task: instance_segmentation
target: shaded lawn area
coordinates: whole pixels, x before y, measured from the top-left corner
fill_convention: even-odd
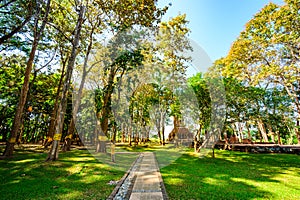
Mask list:
[[[137,147],[120,147],[117,151],[141,152],[146,151],[152,151],[156,154],[168,195],[170,199],[267,199],[300,199],[300,156],[284,154],[255,154],[227,151],[216,151],[216,158],[205,157],[201,158],[185,149],[177,149],[168,144],[166,147],[157,146]],[[124,171],[135,159],[138,154],[116,154],[117,164],[108,165],[110,156],[99,154],[92,155],[88,150],[75,150],[65,153],[61,153],[58,161],[52,162],[44,162],[47,153],[19,149],[11,160],[0,160],[0,185],[1,199],[106,199],[115,187],[107,184],[111,180],[118,180],[124,175]]]
[[[52,162],[44,162],[47,154],[42,152],[39,153],[22,150],[18,150],[13,158],[8,160],[0,160],[0,199],[106,199],[111,193],[115,186],[107,184],[111,180],[115,181],[121,179],[125,172],[109,165],[104,164],[93,156],[86,150],[73,150],[70,152],[60,153],[58,161]],[[135,160],[136,155],[132,155],[126,162],[131,163]]]
[[[300,199],[300,156],[288,154],[255,154],[227,151],[216,151],[216,158],[212,158],[208,157],[200,158],[193,153],[188,153],[184,154],[173,163],[165,167],[161,168],[161,171],[166,189],[170,199],[241,199],[245,200],[250,199],[289,199],[291,200]],[[158,156],[158,161],[161,159]]]

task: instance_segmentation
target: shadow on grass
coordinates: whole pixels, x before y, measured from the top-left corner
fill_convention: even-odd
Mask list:
[[[200,158],[185,149],[176,149],[169,145],[164,147],[158,146],[150,147],[123,147],[117,150],[116,158],[117,163],[110,163],[110,154],[96,153],[95,157],[86,150],[75,150],[65,153],[61,153],[58,161],[52,162],[44,162],[47,153],[34,153],[18,149],[16,156],[9,160],[0,160],[0,199],[106,199],[115,187],[107,184],[111,180],[119,180],[124,174],[124,169],[129,166],[136,157],[136,153],[124,153],[124,148],[130,152],[137,152],[150,151],[155,153],[159,163],[166,188],[170,199],[292,199],[300,199],[300,160],[298,155],[276,154],[253,154],[225,151],[216,151],[216,158],[212,159],[208,157]]]
[[[299,174],[300,170],[300,157],[296,155],[276,154],[249,154],[236,152],[222,151],[217,151],[216,158],[198,158],[191,154],[184,154],[173,163],[161,169],[162,176],[170,199],[260,199],[300,199],[300,188],[299,184],[300,180]],[[159,156],[157,161],[161,162]]]
[[[8,160],[0,160],[0,191],[1,195],[0,199],[106,199],[111,193],[115,186],[106,184],[111,180],[118,180],[124,175],[124,171],[120,171],[100,162],[87,151],[83,150],[76,150],[66,153],[61,153],[58,161],[52,162],[44,162],[47,154],[45,153],[26,153],[26,151],[20,151],[12,158]]]

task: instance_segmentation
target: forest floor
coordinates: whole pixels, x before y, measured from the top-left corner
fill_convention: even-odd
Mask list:
[[[96,154],[82,147],[74,148],[69,152],[60,153],[59,160],[52,162],[44,162],[48,153],[38,145],[23,145],[23,147],[17,147],[13,158],[6,160],[0,160],[0,189],[1,199],[106,199],[115,187],[115,182],[121,179],[130,165],[136,158],[139,152],[154,152],[157,159],[169,199],[292,199],[300,199],[300,156],[293,154],[258,154],[219,150],[215,151],[215,159],[208,156],[199,157],[199,154],[194,154],[192,149],[173,148],[171,144],[164,147],[149,145],[130,147],[123,145],[116,147],[116,163],[110,162],[110,154]],[[0,144],[0,153],[4,150],[4,146]]]

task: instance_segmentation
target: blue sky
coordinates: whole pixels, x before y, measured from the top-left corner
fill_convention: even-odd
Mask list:
[[[226,55],[229,50],[232,43],[238,36],[240,32],[244,29],[244,25],[260,10],[267,4],[273,2],[282,5],[284,0],[158,0],[158,4],[161,8],[162,5],[168,5],[168,3],[173,3],[164,17],[164,21],[181,13],[187,13],[187,19],[190,21],[188,26],[191,30],[190,38],[196,42],[208,55],[212,61],[217,59]]]

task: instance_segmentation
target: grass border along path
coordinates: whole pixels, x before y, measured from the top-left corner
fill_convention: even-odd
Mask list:
[[[256,199],[280,199],[291,200],[300,199],[300,156],[288,154],[256,154],[226,151],[216,151],[216,158],[212,158],[208,157],[200,158],[196,155],[192,153],[186,153],[174,162],[167,166],[162,168],[161,172],[166,188],[168,195],[170,199],[230,199],[241,199],[245,200]]]
[[[155,146],[148,147],[126,148],[127,151],[135,151],[140,152],[147,151],[151,151],[155,152],[169,199],[241,199],[245,200],[256,199],[282,199],[289,200],[300,199],[300,156],[292,154],[256,154],[216,150],[215,154],[216,158],[205,157],[201,158],[191,152],[179,152],[174,148]],[[0,199],[106,199],[116,186],[107,184],[109,182],[119,180],[123,176],[125,172],[102,163],[94,157],[86,150],[72,150],[71,152],[61,153],[58,161],[52,162],[44,162],[46,157],[46,153],[19,149],[13,158],[8,160],[0,160]]]
[[[61,153],[59,158],[60,159],[54,162],[44,162],[47,153],[39,153],[19,150],[12,159],[6,160],[0,160],[0,199],[16,199],[86,199],[106,199],[113,190],[116,185],[109,185],[108,182],[118,180],[124,175],[124,171],[120,171],[113,169],[109,166],[102,163],[91,155],[87,150],[72,150],[71,152]]]

